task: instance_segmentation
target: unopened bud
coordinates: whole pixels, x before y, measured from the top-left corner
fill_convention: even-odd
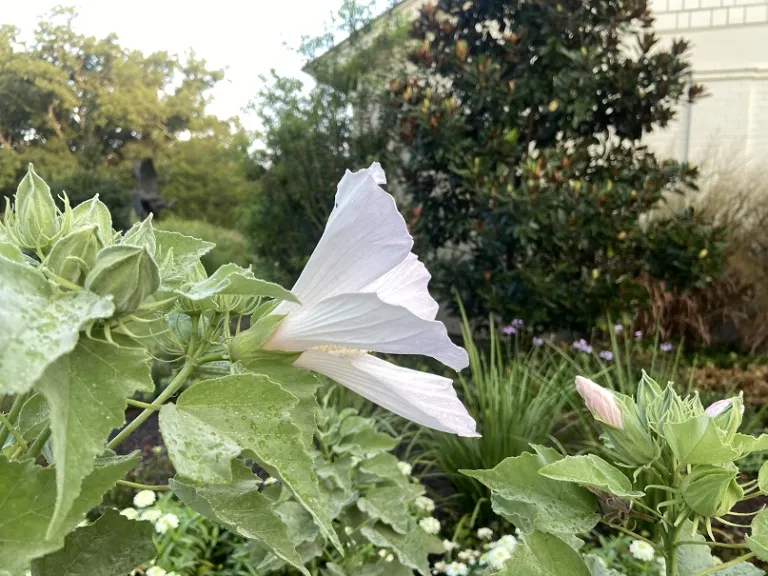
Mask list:
[[[19,242],[25,249],[37,249],[49,245],[58,232],[57,215],[56,207],[49,187],[35,172],[31,163],[27,173],[19,185],[15,198],[15,213],[16,235]]]
[[[126,245],[117,245],[102,249],[97,255],[94,266],[85,281],[85,288],[102,296],[112,295],[115,308],[115,315],[124,315],[129,314],[136,310],[147,297],[152,294],[159,288],[160,280],[158,268],[154,260],[144,247]]]
[[[44,267],[58,277],[78,285],[82,286],[88,273],[93,267],[97,254],[103,245],[98,236],[96,226],[86,226],[77,229],[56,241],[43,264]]]
[[[72,210],[73,227],[96,225],[99,237],[104,245],[109,245],[113,243],[113,239],[114,233],[112,227],[112,219],[108,207],[98,199],[98,194],[91,199],[80,204]]]
[[[687,506],[697,514],[707,517],[718,517],[727,514],[735,504],[743,498],[743,490],[737,482],[739,472],[736,466],[729,462],[725,466],[711,465],[694,465],[690,473],[684,477],[680,488],[681,494]]]
[[[150,255],[154,255],[156,251],[156,239],[152,224],[152,213],[144,221],[134,224],[125,234],[120,244],[144,247]]]
[[[722,414],[728,410],[731,409],[734,403],[735,397],[734,398],[722,399],[715,402],[709,405],[705,410],[706,414],[713,418],[714,418]],[[744,412],[744,407],[741,403],[740,409],[742,416]]]
[[[577,376],[575,380],[576,389],[579,394],[584,400],[587,407],[596,418],[606,424],[615,428],[623,429],[623,416],[612,392],[602,387],[590,380],[581,376]]]

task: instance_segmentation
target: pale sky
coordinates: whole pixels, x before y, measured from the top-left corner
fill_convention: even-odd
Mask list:
[[[206,59],[210,67],[227,69],[225,79],[215,90],[211,111],[224,118],[239,115],[246,127],[252,129],[257,127],[256,119],[247,117],[241,110],[256,93],[260,85],[259,76],[274,68],[281,74],[297,76],[308,82],[309,77],[300,72],[303,61],[291,48],[297,47],[303,34],[314,36],[322,33],[331,13],[338,9],[340,0],[106,0],[0,0],[0,24],[12,24],[19,27],[27,37],[36,26],[38,17],[58,5],[75,6],[79,13],[77,27],[79,32],[100,37],[112,32],[117,34],[123,46],[147,53],[160,50],[181,54],[191,47],[198,57]]]

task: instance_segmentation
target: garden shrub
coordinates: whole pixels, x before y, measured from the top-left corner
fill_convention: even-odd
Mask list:
[[[397,116],[395,132],[405,163],[401,170],[405,196],[412,201],[411,226],[432,263],[436,282],[446,300],[452,288],[457,288],[471,318],[493,313],[504,318],[524,317],[541,328],[587,329],[602,313],[635,309],[646,297],[639,280],[645,276],[668,283],[683,292],[707,283],[722,263],[718,232],[689,212],[643,226],[649,212],[663,200],[665,193],[676,194],[695,188],[696,171],[688,165],[659,160],[639,142],[643,135],[673,119],[675,104],[685,96],[695,101],[702,88],[687,85],[687,44],[681,40],[662,48],[652,31],[653,20],[644,0],[616,4],[602,0],[549,2],[471,2],[445,0],[424,7],[411,32],[419,44],[410,57],[416,69],[390,85],[391,112]]]

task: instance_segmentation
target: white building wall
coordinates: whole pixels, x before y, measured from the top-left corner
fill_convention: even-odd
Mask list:
[[[668,128],[647,136],[646,141],[660,153],[680,159],[688,159],[695,162],[711,161],[713,155],[726,155],[740,161],[768,161],[768,0],[654,0],[652,7],[657,20],[655,29],[663,42],[682,37],[690,42],[694,81],[705,86],[707,97],[700,100],[688,111],[686,102],[682,104],[677,118]]]

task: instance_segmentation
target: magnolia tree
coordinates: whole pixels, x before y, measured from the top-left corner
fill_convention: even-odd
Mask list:
[[[681,398],[670,384],[663,389],[644,373],[635,398],[607,390],[585,378],[576,378],[576,387],[601,429],[607,460],[595,454],[564,456],[549,447],[533,446],[534,452],[506,459],[492,470],[463,471],[491,489],[494,510],[520,528],[523,538],[500,575],[516,575],[622,576],[609,568],[595,556],[583,556],[579,551],[583,543],[579,536],[589,533],[599,522],[637,539],[636,547],[647,548],[649,558],[663,557],[667,576],[702,576],[709,574],[744,576],[765,574],[747,560],[755,558],[768,562],[768,511],[762,509],[750,515],[732,510],[740,502],[768,493],[768,465],[762,465],[758,479],[742,483],[736,462],[753,452],[768,450],[768,434],[757,437],[738,433],[744,411],[740,396],[719,401],[704,409],[697,394]],[[724,542],[714,524],[742,526],[750,531],[742,543]],[[656,537],[650,539],[632,531],[642,521],[656,527]],[[729,548],[737,557],[723,564],[710,551]],[[751,525],[730,522],[724,516],[751,517]]]
[[[0,226],[0,392],[10,410],[0,416],[0,575],[112,574],[119,576],[153,560],[152,526],[108,510],[92,524],[82,524],[87,512],[100,503],[105,492],[118,483],[144,489],[123,479],[137,463],[138,454],[117,455],[115,450],[155,412],[177,475],[168,484],[178,498],[197,511],[251,540],[277,559],[308,575],[290,528],[291,520],[276,509],[277,503],[290,501],[343,557],[342,539],[349,535],[395,550],[398,562],[427,576],[426,554],[435,546],[423,529],[407,518],[393,516],[392,502],[416,498],[421,492],[402,480],[393,458],[382,458],[379,435],[347,418],[337,435],[338,444],[357,447],[341,467],[373,470],[389,493],[361,500],[340,538],[333,520],[344,503],[316,465],[316,372],[328,376],[383,407],[420,424],[459,435],[476,436],[475,423],[456,396],[450,379],[395,366],[369,352],[425,354],[457,370],[469,364],[466,352],[451,342],[427,290],[428,272],[411,251],[412,240],[391,196],[379,186],[386,182],[380,165],[343,176],[322,238],[292,291],[256,278],[251,271],[228,263],[208,277],[199,259],[214,245],[177,233],[154,230],[150,218],[123,233],[115,232],[108,209],[96,197],[73,208],[64,196],[59,211],[46,184],[30,168]],[[153,392],[149,363],[152,357],[174,364],[176,374],[151,405],[130,399],[136,392]],[[266,491],[253,466],[257,464],[280,482],[279,496]],[[124,414],[128,404],[145,409],[125,427]],[[206,380],[212,365],[225,374]]]

